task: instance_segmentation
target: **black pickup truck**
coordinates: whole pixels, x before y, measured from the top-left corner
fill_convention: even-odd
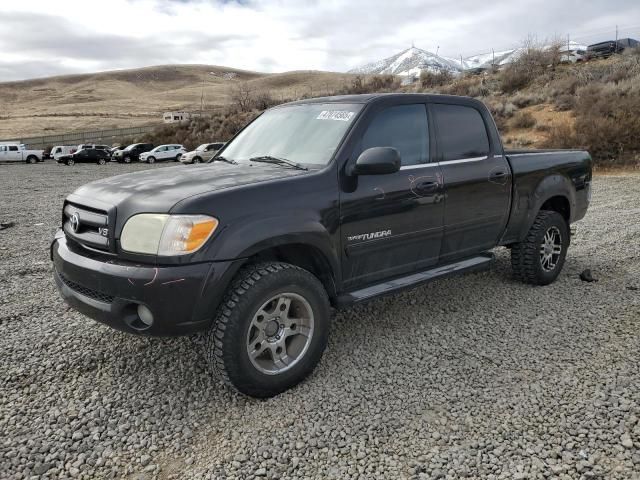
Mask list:
[[[256,397],[274,396],[304,379],[319,361],[327,342],[331,308],[344,307],[446,276],[487,268],[493,260],[490,250],[500,245],[510,249],[515,278],[538,286],[553,283],[562,268],[570,241],[570,224],[584,217],[590,198],[592,160],[584,151],[505,151],[491,115],[481,102],[465,97],[412,94],[386,94],[330,97],[300,101],[271,108],[245,127],[207,164],[147,170],[100,180],[79,188],[64,201],[60,228],[50,248],[56,283],[68,303],[91,318],[129,333],[168,336],[207,332],[207,353],[211,366],[240,391]]]

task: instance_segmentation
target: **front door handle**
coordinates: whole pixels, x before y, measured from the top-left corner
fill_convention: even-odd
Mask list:
[[[491,179],[499,179],[503,178],[507,176],[507,173],[503,171],[499,171],[492,173],[490,176]]]

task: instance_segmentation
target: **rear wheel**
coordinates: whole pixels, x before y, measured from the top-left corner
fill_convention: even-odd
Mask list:
[[[67,166],[73,166],[75,163],[73,159],[67,159],[69,160],[65,160],[67,161],[65,162]]]
[[[319,361],[327,344],[330,312],[328,299],[324,288],[317,278],[307,271],[286,263],[273,262],[252,265],[243,269],[235,279],[218,311],[207,341],[207,356],[209,363],[222,377],[226,382],[244,394],[262,398],[274,396],[296,385],[311,373]]]
[[[179,162],[182,155],[183,154],[179,154],[175,157],[175,161],[178,162]]]
[[[26,163],[29,164],[35,164],[38,160],[39,159],[35,156],[31,155],[26,158]]]
[[[102,158],[100,159],[98,159],[97,164],[100,165],[104,165],[106,164],[106,160]]]
[[[563,267],[570,242],[569,228],[564,217],[557,212],[544,210],[539,212],[524,240],[511,248],[511,261],[514,274],[518,279],[526,283],[541,285],[548,285],[556,279]]]

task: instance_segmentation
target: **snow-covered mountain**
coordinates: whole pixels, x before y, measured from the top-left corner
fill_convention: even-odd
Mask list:
[[[412,47],[397,54],[379,61],[370,63],[354,69],[350,70],[349,73],[369,74],[392,74],[404,76],[419,76],[421,71],[425,70],[435,72],[447,71],[454,74],[459,73],[461,70],[458,64],[450,60],[427,51],[414,47]]]
[[[514,49],[492,52],[471,56],[463,59],[463,68],[466,70],[479,68],[483,69],[490,68],[492,64],[498,67],[506,65],[517,59],[525,50],[524,48],[516,48]],[[559,49],[563,60],[570,60],[578,52],[583,52],[587,50],[587,46],[576,42],[571,41],[567,44],[561,44]],[[550,45],[541,48],[550,48]],[[460,65],[459,59],[456,64]]]
[[[523,52],[525,48],[518,48],[485,53],[471,56],[462,59],[439,56],[435,54],[415,47],[412,47],[397,54],[379,61],[370,63],[351,70],[347,73],[372,74],[392,74],[410,77],[418,77],[421,71],[427,70],[435,73],[445,71],[455,74],[472,69],[487,69],[494,65],[498,67],[506,65],[514,61]],[[588,49],[585,45],[573,42],[561,46],[560,51],[564,58],[571,59],[576,53]]]

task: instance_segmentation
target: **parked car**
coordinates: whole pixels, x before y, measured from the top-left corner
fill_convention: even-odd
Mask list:
[[[110,152],[111,148],[107,145],[97,144],[81,144],[79,145],[78,146],[78,150],[89,149],[94,149],[103,150],[109,152]]]
[[[62,156],[67,156],[72,154],[77,151],[77,146],[63,145],[58,146],[54,146],[51,151],[51,157],[56,161]]]
[[[28,150],[24,144],[14,143],[7,143],[3,144],[0,144],[0,162],[14,162],[23,161],[29,164],[32,164],[43,161],[43,150]]]
[[[186,149],[181,145],[177,144],[170,144],[166,145],[161,145],[151,150],[140,155],[140,161],[149,163],[151,164],[157,161],[164,161],[166,160],[179,161],[182,155],[186,153]]]
[[[637,40],[629,38],[626,38],[617,40],[611,40],[594,44],[588,46],[587,53],[588,57],[607,57],[615,53],[620,53],[629,48],[635,48],[640,46],[640,42]]]
[[[582,49],[575,49],[577,50],[566,51],[560,55],[560,62],[565,63],[577,63],[586,60],[587,51]]]
[[[57,160],[58,163],[63,163],[69,166],[73,165],[76,163],[96,163],[100,165],[106,164],[110,159],[109,153],[102,149],[92,149],[88,148],[86,149],[82,149],[68,155],[62,155]]]
[[[576,150],[505,150],[488,108],[477,99],[442,95],[412,94],[354,95],[303,100],[269,109],[238,133],[210,163],[195,169],[158,169],[94,181],[70,193],[62,207],[61,226],[51,246],[55,282],[66,301],[77,310],[116,329],[136,334],[169,336],[206,331],[206,355],[211,367],[239,391],[257,397],[271,397],[300,382],[315,368],[327,344],[331,306],[342,308],[444,277],[489,268],[494,258],[490,250],[499,245],[509,248],[515,278],[532,285],[548,285],[558,277],[564,265],[571,234],[570,225],[584,217],[591,198],[592,160],[588,152]]]
[[[224,145],[224,142],[215,142],[213,143],[209,143],[203,144],[199,146],[194,150],[183,154],[179,160],[183,163],[193,163],[195,164],[209,161]]]
[[[118,150],[114,152],[113,156],[118,162],[129,163],[133,161],[139,161],[140,154],[148,151],[154,148],[154,145],[150,143],[136,143],[128,146],[122,150]]]

